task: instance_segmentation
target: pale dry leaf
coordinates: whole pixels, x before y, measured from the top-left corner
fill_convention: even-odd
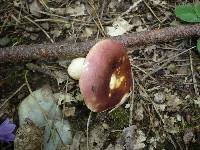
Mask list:
[[[71,62],[71,60],[67,59],[61,59],[63,60],[58,60],[58,64],[63,67],[67,69],[69,65]]]
[[[113,22],[113,26],[108,26],[105,28],[108,35],[112,36],[116,36],[121,35],[129,31],[133,28],[133,25],[131,25],[125,20],[121,17],[119,17]]]
[[[89,139],[90,137],[89,143],[90,141],[90,146],[92,150],[98,150],[103,149],[103,147],[105,143],[106,142],[109,135],[109,132],[107,130],[106,131],[102,125],[97,125],[99,126],[95,126],[90,132]]]
[[[83,96],[82,95],[78,93],[75,97],[76,100],[79,101],[83,101]]]
[[[64,106],[62,111],[64,115],[65,118],[66,116],[66,118],[75,116],[75,107],[66,107]]]
[[[161,3],[161,1],[159,0],[151,0],[149,1],[153,2],[153,5],[157,5]]]
[[[38,0],[33,0],[32,3],[29,4],[30,13],[35,16],[40,17],[41,17],[41,14],[38,12],[42,10],[42,6]]]
[[[191,95],[186,95],[185,100],[189,100],[191,97]]]
[[[122,145],[128,150],[134,149],[135,147],[136,139],[135,139],[137,127],[136,125],[133,125],[124,129],[123,130],[122,134],[119,140],[118,141],[120,142],[117,142],[121,144],[119,145]]]
[[[25,3],[25,1],[19,0],[14,0],[13,3],[14,6],[17,7],[22,7]]]
[[[177,67],[175,63],[170,63],[172,64],[168,65],[167,69],[172,73],[176,73],[177,71]]]
[[[190,129],[189,129],[185,131],[184,134],[183,138],[184,142],[186,145],[190,143],[193,139],[195,135],[194,134],[192,130]]]
[[[51,12],[52,12],[58,15],[66,15],[66,8],[49,8]]]
[[[176,111],[180,109],[179,105],[180,105],[184,102],[175,94],[173,95],[169,93],[167,94],[166,95],[167,104],[168,108],[168,111]]]
[[[145,143],[143,142],[145,142],[147,138],[142,130],[137,129],[137,126],[133,125],[129,127],[128,127],[123,130],[121,138],[119,140],[124,146],[127,150],[138,150],[146,147]]]
[[[128,103],[129,104],[125,104],[125,109],[129,109],[131,105]]]
[[[194,104],[198,106],[199,108],[200,106],[200,97],[198,97],[197,100],[194,100]]]
[[[189,67],[187,66],[179,66],[181,67],[177,67],[177,74],[182,74],[185,75],[183,74],[187,75],[189,73],[188,69],[189,71]]]
[[[182,116],[179,114],[176,115],[176,120],[180,122],[181,120],[182,122]]]
[[[169,4],[165,1],[163,1],[162,0],[161,5],[164,5],[162,6]]]
[[[60,93],[55,93],[54,95],[55,99],[59,102],[58,103],[59,106],[65,103],[68,103],[76,101],[76,100],[71,94],[67,93],[66,93],[58,92]]]
[[[164,115],[164,124],[165,122],[164,127],[166,132],[174,134],[179,132],[179,129],[177,125],[176,126],[176,121],[175,117],[170,117],[166,115]]]
[[[149,45],[151,46],[147,46],[144,51],[145,53],[150,54],[156,49],[156,45]]]
[[[86,27],[81,35],[82,38],[88,38],[92,36],[94,32],[94,29],[92,28]]]
[[[80,131],[76,131],[74,136],[73,139],[72,144],[68,145],[66,145],[59,150],[83,150],[87,149],[86,144],[86,138],[84,134],[84,132]]]
[[[140,150],[146,147],[147,146],[143,143],[138,143],[135,145],[135,149],[133,150]]]
[[[108,3],[108,8],[109,8],[115,11],[117,9],[115,9],[118,4],[118,1],[115,0],[111,0],[109,4]]]
[[[36,34],[32,33],[31,34],[29,38],[34,41],[38,39],[39,35],[40,34]]]
[[[145,31],[148,29],[146,28],[141,27],[143,26],[139,26],[136,28],[136,32],[140,32]]]
[[[55,29],[56,30],[51,30],[50,32],[53,36],[53,38],[56,38],[60,36],[62,32],[61,30]]]
[[[114,144],[116,145],[109,144],[111,145],[107,145],[109,146],[104,150],[122,150],[123,148],[124,147],[118,144]]]
[[[145,142],[147,138],[146,137],[143,131],[141,130],[137,130],[136,133],[136,138],[135,136],[136,140],[134,146],[134,150],[139,150],[145,148],[146,146],[144,142]]]
[[[49,23],[45,22],[46,23],[42,23],[41,26],[43,29],[48,30],[50,29],[50,27]]]
[[[54,74],[58,84],[60,84],[67,80],[68,78],[68,77],[67,73],[60,71],[55,71],[53,72]]]
[[[149,149],[155,150],[153,149],[156,148],[157,146],[157,139],[155,137],[151,137],[149,141],[150,145]]]
[[[159,104],[163,103],[165,100],[165,94],[162,92],[157,92],[159,93],[155,93],[154,96],[154,102],[158,103]]]
[[[73,7],[70,6],[66,8],[66,13],[69,14],[71,15],[69,16],[81,16],[85,15],[85,9],[86,11],[85,6],[84,4],[78,4]]]
[[[135,114],[134,118],[138,121],[139,121],[143,120],[144,116],[143,111],[144,113],[144,109],[142,105],[140,104],[138,104],[137,107],[136,111],[135,109]]]
[[[160,143],[166,142],[165,141],[165,139],[166,135],[165,135],[159,131],[157,129],[154,134],[156,135],[152,137],[151,137],[148,142],[150,144],[149,149],[150,150],[150,149],[155,150],[159,144]]]
[[[116,12],[119,7],[121,7],[121,0],[111,0],[109,4],[108,5],[109,11]]]
[[[51,11],[58,15],[66,15],[75,16],[73,17],[81,16],[85,15],[85,9],[86,11],[85,6],[84,4],[77,3],[72,6],[68,6],[65,8],[50,8]]]
[[[132,21],[132,25],[135,26],[133,27],[140,26],[142,25],[142,21],[140,17],[133,17],[131,23]]]
[[[165,111],[165,110],[167,106],[166,104],[157,104],[155,103],[154,105],[157,109],[161,111]]]

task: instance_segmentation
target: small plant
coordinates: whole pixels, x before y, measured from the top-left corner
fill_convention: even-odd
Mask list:
[[[200,23],[200,2],[195,2],[197,3],[191,4],[180,5],[176,6],[175,10],[175,14],[177,18],[181,19],[183,21],[191,23]],[[197,49],[200,54],[200,37],[197,41]]]

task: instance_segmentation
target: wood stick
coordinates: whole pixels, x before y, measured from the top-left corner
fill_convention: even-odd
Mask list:
[[[43,44],[23,45],[4,48],[0,48],[0,63],[13,62],[19,62],[35,60],[45,60],[62,58],[66,58],[71,59],[77,57],[83,57],[87,54],[90,49],[90,48],[98,41],[94,40],[93,41],[89,41],[76,43],[62,42],[59,43]],[[173,27],[168,27],[161,29],[159,29],[148,31],[131,33],[120,36],[114,37],[111,38],[117,40],[123,43],[124,46],[128,47],[133,46],[133,47],[145,45],[150,43],[154,44],[160,42],[168,42],[176,39],[185,38],[196,37],[200,37],[200,24],[195,24],[197,25],[188,25],[182,26],[184,25]]]

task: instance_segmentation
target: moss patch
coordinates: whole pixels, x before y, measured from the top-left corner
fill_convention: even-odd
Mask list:
[[[120,107],[118,108],[109,114],[112,120],[111,123],[112,121],[111,127],[112,125],[114,129],[117,130],[123,129],[123,128],[128,126],[129,118],[129,111],[123,108],[124,107]]]

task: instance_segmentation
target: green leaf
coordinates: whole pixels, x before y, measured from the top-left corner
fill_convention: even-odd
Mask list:
[[[197,49],[200,54],[200,37],[197,41]]]
[[[200,17],[200,2],[197,2],[194,6],[195,11],[198,17]]]
[[[176,17],[177,17],[184,21],[189,22],[200,22],[200,17],[198,17],[196,13],[192,4],[185,4],[187,5],[182,5],[176,6],[175,11]]]

